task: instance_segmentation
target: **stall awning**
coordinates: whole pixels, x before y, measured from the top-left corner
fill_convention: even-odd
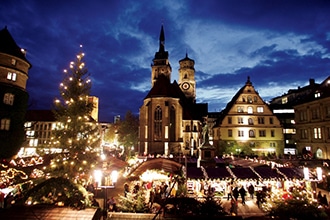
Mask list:
[[[223,179],[232,178],[233,176],[231,175],[226,167],[219,167],[217,168],[207,168],[205,169],[207,174],[209,178],[216,179]]]

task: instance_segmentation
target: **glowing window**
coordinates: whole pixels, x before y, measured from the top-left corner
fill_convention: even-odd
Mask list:
[[[16,73],[8,72],[7,77],[7,79],[12,81],[16,81],[17,75]]]
[[[4,118],[5,119],[1,119],[0,131],[1,130],[9,130],[10,128],[10,119]]]

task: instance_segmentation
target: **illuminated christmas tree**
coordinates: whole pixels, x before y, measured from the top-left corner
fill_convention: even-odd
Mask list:
[[[70,63],[70,68],[64,71],[65,76],[59,88],[61,99],[56,99],[54,112],[58,123],[55,129],[53,141],[54,145],[62,150],[62,153],[52,161],[51,166],[54,171],[58,171],[59,174],[64,174],[71,178],[88,178],[90,171],[96,165],[98,153],[97,149],[100,143],[100,133],[99,126],[95,120],[90,116],[93,109],[93,103],[89,101],[91,89],[91,81],[89,77],[88,71],[83,61],[84,53],[80,52],[76,57],[75,61]]]
[[[295,188],[291,189],[293,190],[288,191],[276,190],[272,191],[266,199],[265,203],[262,204],[262,209],[267,212],[270,216],[281,219],[328,219],[324,207],[318,204],[317,200],[314,199],[311,191],[305,189]]]

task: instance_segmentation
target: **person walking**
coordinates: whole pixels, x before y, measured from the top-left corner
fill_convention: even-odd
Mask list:
[[[252,184],[251,182],[248,188],[248,192],[250,196],[250,197],[253,201],[254,195],[254,191],[255,193],[254,186]]]
[[[227,201],[229,201],[232,197],[232,186],[230,182],[227,187]]]
[[[242,203],[244,206],[245,202],[245,199],[246,191],[243,185],[242,185],[240,189],[239,188],[239,193],[242,199]]]
[[[239,193],[238,188],[239,187],[235,186],[232,192],[233,196],[237,202],[239,195]]]

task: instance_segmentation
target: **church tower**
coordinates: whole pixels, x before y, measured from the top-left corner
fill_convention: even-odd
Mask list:
[[[179,61],[180,66],[179,71],[179,85],[181,89],[187,98],[193,101],[193,103],[195,103],[196,95],[196,90],[195,71],[194,64],[195,64],[194,60],[193,60],[189,58],[187,53],[186,52],[186,57],[183,59]]]
[[[170,80],[171,80],[171,75],[172,69],[170,65],[168,57],[169,57],[168,51],[165,51],[165,37],[163,25],[162,25],[160,33],[159,42],[159,48],[158,52],[155,53],[155,56],[153,60],[152,69],[151,79],[153,88],[154,84],[161,75],[163,75]]]

